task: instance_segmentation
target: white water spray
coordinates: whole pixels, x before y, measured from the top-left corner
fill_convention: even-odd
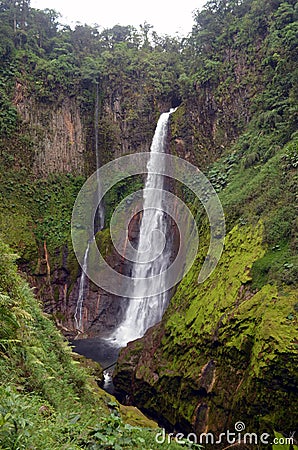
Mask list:
[[[160,251],[161,244],[164,244],[168,235],[168,224],[162,206],[162,191],[164,187],[164,177],[156,174],[160,168],[160,160],[155,158],[156,153],[165,153],[169,116],[176,110],[172,108],[169,112],[161,114],[156,128],[151,147],[151,155],[147,166],[148,172],[145,188],[143,192],[143,214],[140,227],[138,249],[138,259],[134,264],[132,270],[132,278],[140,279],[144,279],[144,283],[138,284],[139,288],[135,288],[132,296],[136,299],[131,299],[125,314],[124,320],[110,338],[115,344],[121,347],[125,346],[128,342],[134,340],[143,336],[147,329],[160,321],[168,303],[168,292],[162,290],[162,293],[154,296],[149,296],[147,279],[156,275],[162,274],[169,266],[172,249],[170,245],[165,245],[161,254]],[[161,284],[165,285],[165,280],[161,276]],[[145,251],[147,262],[143,262]]]
[[[74,317],[76,328],[79,331],[83,332],[82,325],[82,315],[83,303],[87,288],[86,277],[86,275],[88,260],[90,244],[88,243],[84,257],[82,272],[80,279],[79,288],[79,292]]]

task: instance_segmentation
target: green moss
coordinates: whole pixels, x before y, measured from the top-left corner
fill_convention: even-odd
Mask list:
[[[114,185],[111,188],[104,197],[105,213],[105,226],[107,227],[109,226],[112,215],[119,204],[125,198],[143,188],[143,180],[142,176],[135,176],[127,177],[126,175],[128,174],[123,174],[126,178],[118,182]]]
[[[206,245],[201,245],[200,253],[196,263],[179,286],[175,295],[172,301],[173,306],[178,303],[179,299],[183,299],[183,316],[178,312],[168,318],[167,326],[171,331],[171,325],[177,331],[177,324],[179,329],[185,329],[185,334],[189,334],[190,330],[199,331],[204,327],[204,333],[211,332],[220,317],[231,308],[234,308],[238,300],[239,290],[242,286],[251,280],[250,270],[254,262],[264,254],[264,250],[261,245],[262,241],[262,233],[263,227],[261,223],[256,226],[234,227],[227,235],[225,241],[225,249],[221,259],[215,271],[210,277],[202,286],[198,286],[196,280],[199,272],[199,268],[206,250]],[[179,331],[179,339],[183,339],[183,334]]]
[[[185,129],[186,125],[186,112],[185,105],[180,105],[178,109],[171,115],[170,126],[171,130],[171,134],[173,138],[176,138],[180,136],[182,131]]]
[[[253,225],[236,225],[227,233],[224,253],[215,271],[203,285],[197,285],[197,277],[209,244],[205,238],[201,239],[199,254],[193,267],[179,285],[160,326],[136,346],[132,345],[120,358],[118,373],[121,378],[121,367],[126,369],[128,377],[130,364],[134,365],[133,393],[138,405],[159,414],[174,426],[182,423],[186,426],[194,423],[200,413],[199,404],[204,403],[208,408],[208,426],[210,430],[221,430],[227,427],[227,414],[232,427],[239,418],[238,413],[248,426],[271,431],[279,426],[286,431],[294,427],[295,417],[285,420],[287,408],[293,411],[294,399],[293,387],[297,381],[295,370],[297,362],[297,347],[295,338],[297,323],[295,292],[290,286],[281,288],[274,284],[264,284],[259,292],[255,287],[253,266],[266,257],[267,247],[264,243],[264,226],[261,221]],[[154,355],[148,356],[151,348],[155,348]]]
[[[106,228],[97,233],[96,238],[96,242],[101,255],[104,257],[106,257],[110,255],[113,248],[113,244],[111,239],[110,232],[109,228]]]
[[[68,250],[67,257],[67,268],[70,274],[70,290],[77,279],[79,271],[79,264],[77,259],[73,250],[72,244],[69,239],[67,247],[67,252]]]
[[[20,258],[27,263],[37,261],[37,245],[34,233],[34,227],[32,218],[28,210],[18,203],[12,203],[0,206],[0,238],[17,251]]]
[[[157,425],[155,421],[149,419],[143,414],[137,408],[132,406],[128,406],[120,405],[120,413],[124,422],[137,427],[142,427],[153,428],[151,429],[157,428]]]
[[[266,252],[264,256],[256,261],[252,267],[252,279],[253,277],[252,287],[259,289],[266,284],[272,279],[274,279],[289,285],[294,284],[297,280],[297,274],[298,260],[297,256],[291,254],[291,251],[287,243],[281,243],[281,245],[273,246],[270,250]]]

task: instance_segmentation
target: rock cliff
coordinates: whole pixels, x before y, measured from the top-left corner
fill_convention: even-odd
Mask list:
[[[65,96],[60,102],[49,104],[42,103],[37,101],[33,98],[28,96],[24,87],[18,83],[15,90],[14,103],[18,111],[23,124],[31,138],[34,147],[33,168],[33,172],[40,177],[44,177],[50,174],[66,173],[79,174],[85,173],[85,164],[84,153],[86,149],[86,131],[83,126],[80,108],[76,99]]]
[[[215,273],[201,286],[197,285],[196,278],[206,250],[206,241],[203,242],[195,265],[179,286],[161,323],[150,329],[142,339],[132,342],[121,352],[114,375],[114,383],[122,400],[128,400],[159,420],[168,429],[199,433],[212,432],[218,436],[223,430],[234,430],[234,424],[239,421],[245,422],[247,432],[262,432],[282,428],[284,433],[289,433],[295,428],[294,417],[288,417],[286,411],[294,403],[296,376],[293,369],[298,362],[294,352],[296,344],[294,318],[296,303],[294,290],[290,288],[279,289],[273,285],[265,285],[258,291],[251,287],[251,268],[254,262],[265,254],[262,242],[262,224],[258,223],[254,227],[242,226],[233,227],[227,235],[224,254]]]

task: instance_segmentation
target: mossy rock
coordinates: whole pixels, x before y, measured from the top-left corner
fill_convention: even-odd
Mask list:
[[[120,405],[120,413],[122,418],[124,422],[137,427],[151,428],[153,429],[158,427],[157,423],[154,421],[145,416],[140,410],[133,406],[128,406]]]
[[[258,291],[252,288],[252,277],[251,268],[256,261],[264,256],[266,248],[263,243],[264,225],[260,222],[254,225],[234,226],[226,236],[224,253],[215,271],[203,285],[197,285],[197,277],[207,249],[207,242],[202,239],[199,255],[193,267],[178,287],[161,323],[148,331],[143,339],[131,343],[120,354],[115,374],[115,387],[130,395],[137,406],[152,415],[156,415],[171,427],[178,429],[201,432],[206,428],[216,433],[233,426],[240,419],[253,429],[270,431],[282,428],[284,432],[290,432],[297,418],[294,414],[297,358],[297,315],[294,289],[267,284]],[[287,410],[292,412],[288,418]]]
[[[84,356],[74,352],[72,352],[72,357],[74,360],[79,362],[81,366],[85,368],[90,376],[100,385],[103,381],[103,370],[100,364],[97,362],[91,359],[84,357]]]

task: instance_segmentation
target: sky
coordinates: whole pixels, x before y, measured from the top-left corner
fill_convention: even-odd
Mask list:
[[[186,35],[191,31],[193,23],[192,12],[196,9],[200,8],[205,4],[207,0],[147,0],[145,3],[137,0],[104,0],[96,2],[95,0],[31,0],[31,6],[38,9],[54,9],[62,15],[60,22],[75,26],[76,22],[84,24],[92,25],[96,24],[104,28],[109,28],[117,24],[124,25],[132,25],[137,28],[146,21],[150,24],[154,26],[154,30],[159,34],[168,34],[174,36],[178,31],[179,35]]]

